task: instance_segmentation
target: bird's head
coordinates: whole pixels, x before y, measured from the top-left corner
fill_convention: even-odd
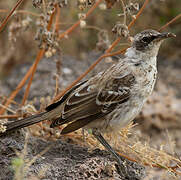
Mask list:
[[[140,33],[139,33],[135,35],[133,40],[132,47],[136,49],[138,51],[151,54],[153,55],[157,55],[159,48],[164,39],[166,39],[172,37],[176,37],[176,35],[172,33],[168,32],[161,33],[154,30],[152,30],[148,29],[150,30],[145,30]]]

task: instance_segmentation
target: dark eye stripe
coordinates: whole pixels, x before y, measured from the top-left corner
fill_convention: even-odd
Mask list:
[[[151,36],[147,37],[143,37],[142,39],[142,43],[143,42],[148,44],[155,39],[155,36]]]

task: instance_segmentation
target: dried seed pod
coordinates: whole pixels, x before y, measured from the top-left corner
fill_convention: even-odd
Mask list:
[[[119,22],[113,27],[112,32],[118,35],[119,36],[128,37],[129,35],[129,31],[127,26],[126,25]]]
[[[95,2],[95,0],[78,0],[77,3],[78,8],[83,11],[84,10],[87,8],[88,8],[94,4]]]
[[[125,6],[125,11],[127,15],[133,16],[139,9],[139,3],[131,3],[133,2],[129,3],[129,4]]]
[[[42,0],[32,0],[32,3],[35,8],[40,8],[42,3]]]

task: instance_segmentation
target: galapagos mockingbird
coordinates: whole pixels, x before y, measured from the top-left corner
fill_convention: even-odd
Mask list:
[[[96,138],[116,159],[121,164],[120,158],[118,155],[106,141],[101,134],[101,132],[105,132],[118,131],[136,117],[141,110],[145,102],[153,90],[157,75],[157,56],[159,48],[164,39],[171,37],[175,37],[175,35],[171,33],[161,33],[154,30],[146,30],[135,35],[131,47],[126,50],[125,58],[120,59],[119,62],[113,65],[104,71],[87,80],[76,85],[63,96],[59,101],[48,106],[45,111],[39,114],[30,116],[30,117],[5,124],[6,130],[5,132],[0,133],[1,136],[9,131],[21,128],[46,120],[52,120],[50,127],[53,128],[64,124],[68,124],[61,132],[61,134],[66,134],[74,131],[80,128],[92,129],[93,134]]]

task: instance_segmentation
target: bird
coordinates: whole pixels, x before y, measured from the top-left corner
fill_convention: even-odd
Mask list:
[[[58,101],[46,107],[45,111],[35,115],[1,125],[5,127],[5,131],[0,132],[0,136],[6,134],[10,131],[26,127],[45,120],[50,120],[51,122],[50,128],[52,128],[66,124],[66,126],[62,129],[61,134],[67,134],[82,128],[87,130],[91,129],[94,136],[115,158],[120,165],[121,161],[120,157],[103,137],[102,133],[118,132],[136,117],[140,112],[144,104],[152,92],[156,81],[157,73],[157,57],[160,46],[164,40],[171,37],[175,37],[175,34],[168,32],[164,32],[162,33],[152,29],[148,29],[136,34],[133,38],[132,44],[125,52],[124,58],[120,58],[118,62],[87,80],[81,82],[73,87]]]

